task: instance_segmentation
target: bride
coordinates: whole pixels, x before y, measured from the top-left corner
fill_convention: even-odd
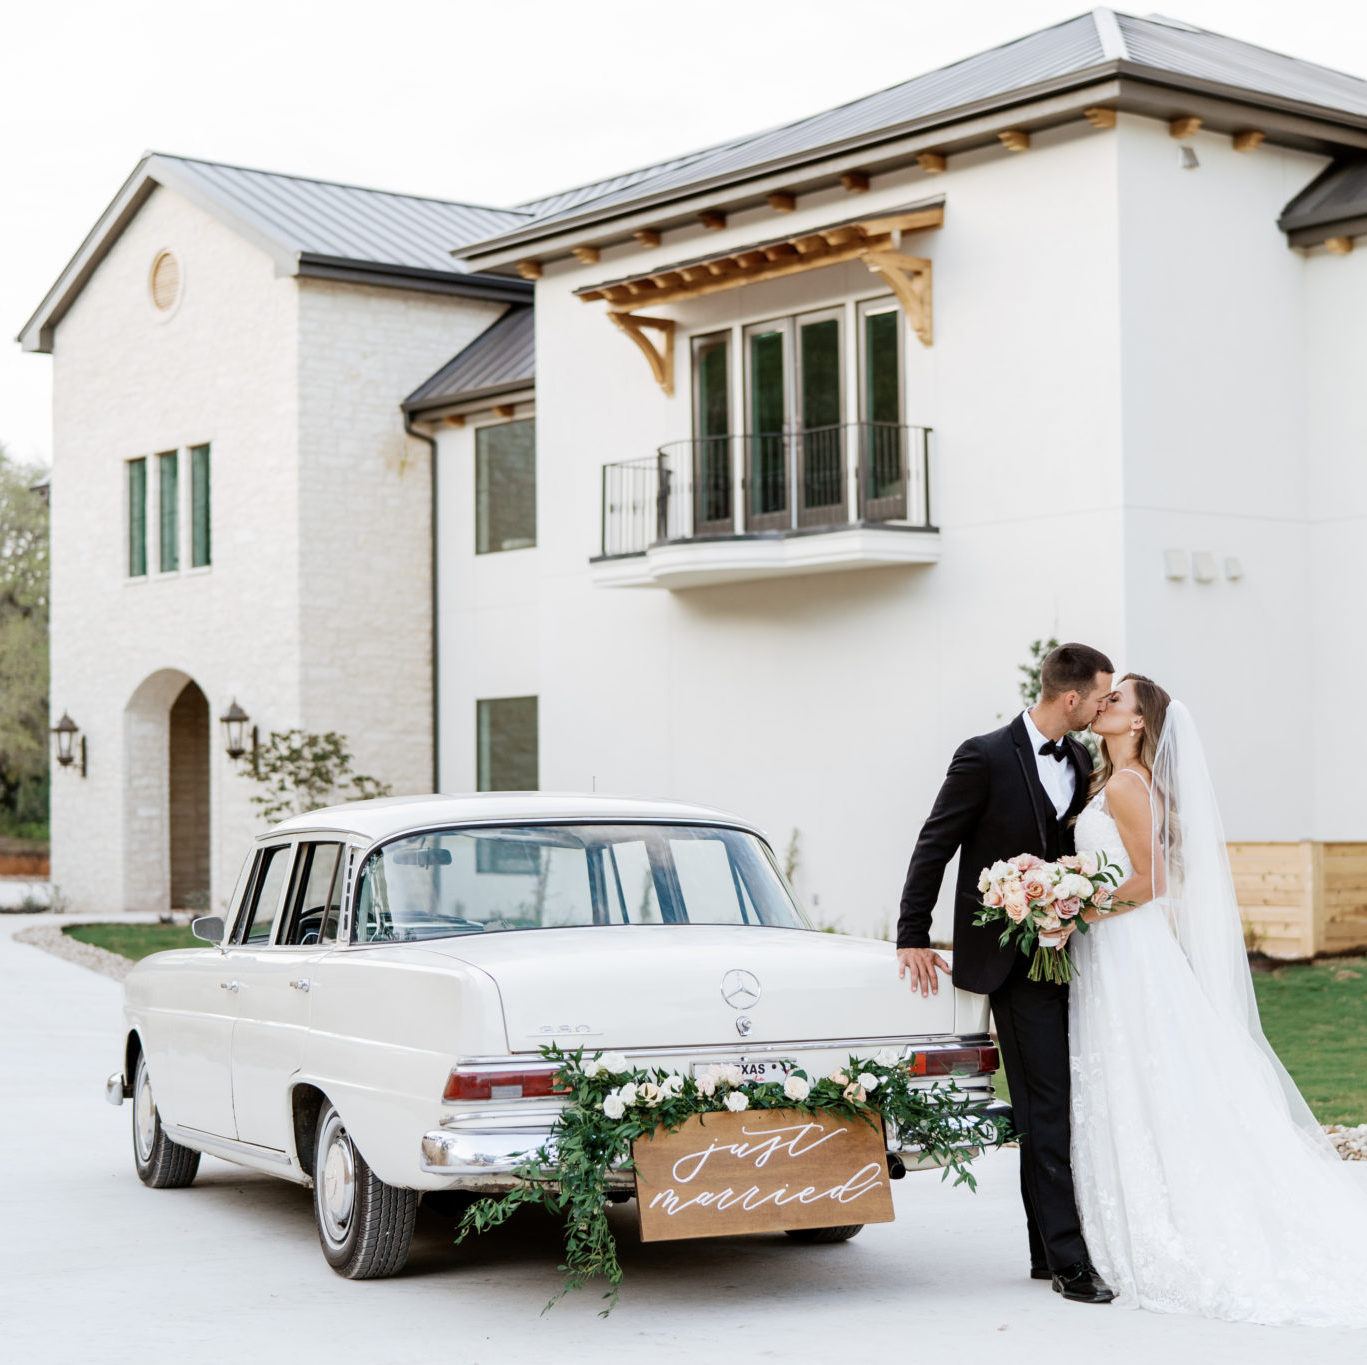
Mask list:
[[[1125,1305],[1259,1323],[1367,1326],[1367,1193],[1343,1165],[1261,1032],[1218,812],[1196,729],[1186,708],[1148,678],[1127,674],[1091,726],[1106,750],[1076,828],[1077,851],[1104,854],[1126,874],[1114,897],[1131,907],[1086,915],[1094,927],[1071,942],[1077,970],[1071,989],[1072,1157],[1081,1225],[1096,1267]]]

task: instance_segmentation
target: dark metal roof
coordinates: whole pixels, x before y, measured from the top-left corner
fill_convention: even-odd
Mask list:
[[[402,405],[411,414],[533,387],[535,378],[534,313],[530,306],[518,305],[513,307],[409,396]]]
[[[563,227],[584,225],[763,174],[781,173],[823,156],[839,154],[1019,100],[1028,95],[1083,86],[1119,74],[1205,94],[1222,93],[1278,107],[1318,111],[1331,121],[1367,123],[1367,81],[1162,16],[1139,18],[1100,8],[850,103],[783,126],[522,206],[536,216],[480,241],[468,240],[462,249],[472,257],[533,241]]]
[[[495,232],[528,220],[527,213],[399,194],[154,153],[145,155],[80,247],[19,336],[26,350],[50,350],[55,327],[129,223],[160,185],[171,189],[228,225],[269,254],[282,275],[302,275],[461,294],[513,303],[531,294],[525,282],[467,272],[449,251],[454,243],[474,235]]]
[[[1292,246],[1316,245],[1335,235],[1362,235],[1367,229],[1367,158],[1337,160],[1287,203],[1278,220],[1278,225],[1287,235]]]

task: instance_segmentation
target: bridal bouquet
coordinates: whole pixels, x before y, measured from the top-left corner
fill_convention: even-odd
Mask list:
[[[1121,879],[1121,868],[1090,853],[1064,856],[1052,863],[1025,853],[982,870],[977,886],[983,898],[974,925],[989,925],[1006,921],[999,940],[1003,947],[1014,940],[1024,954],[1034,953],[1028,979],[1064,983],[1072,979],[1073,970],[1062,932],[1066,923],[1074,923],[1075,932],[1086,932],[1091,925],[1080,916],[1087,907],[1106,913],[1114,909],[1113,890]]]

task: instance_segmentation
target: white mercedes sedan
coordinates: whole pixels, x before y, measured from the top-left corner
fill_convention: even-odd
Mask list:
[[[289,818],[255,841],[226,916],[197,919],[193,931],[212,946],[159,953],[141,961],[126,979],[123,1066],[107,1083],[112,1104],[131,1098],[134,1159],[143,1183],[159,1188],[189,1185],[204,1152],[311,1187],[318,1232],[327,1262],[350,1279],[392,1275],[404,1265],[420,1198],[440,1191],[493,1192],[512,1186],[517,1166],[547,1139],[560,1105],[542,1045],[622,1052],[633,1065],[687,1069],[734,1062],[753,1080],[781,1078],[794,1066],[815,1075],[875,1049],[898,1048],[925,1086],[954,1082],[993,1110],[991,1081],[998,1059],[987,1030],[987,1000],[949,989],[924,999],[899,981],[890,944],[814,931],[799,908],[762,833],[734,817],[698,806],[582,795],[489,794],[374,799]],[[936,1164],[889,1131],[888,1160],[892,1175]],[[843,1228],[802,1233],[803,1240],[838,1240],[859,1229]],[[633,1173],[622,1170],[613,1197],[631,1197]]]

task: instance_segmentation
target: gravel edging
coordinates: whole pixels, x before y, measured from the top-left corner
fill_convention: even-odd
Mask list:
[[[72,937],[57,925],[38,925],[21,930],[14,934],[14,940],[36,947],[69,961],[120,981],[124,979],[135,964],[132,960],[94,945],[84,943]],[[1343,1159],[1347,1161],[1367,1161],[1367,1122],[1354,1127],[1336,1124],[1324,1125],[1325,1132]]]
[[[45,924],[32,926],[18,931],[13,936],[14,941],[30,945],[121,982],[135,965],[132,960],[92,944],[88,944],[72,937],[57,925]]]

